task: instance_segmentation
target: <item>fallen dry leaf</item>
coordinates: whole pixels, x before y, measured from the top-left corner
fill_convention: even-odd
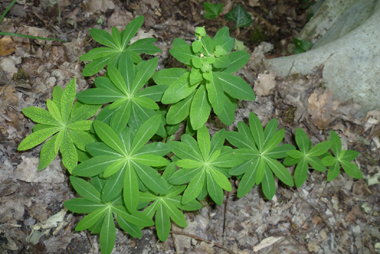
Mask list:
[[[327,129],[332,121],[336,119],[332,114],[338,109],[339,105],[339,100],[332,100],[333,94],[330,89],[322,90],[324,89],[316,89],[310,96],[308,100],[308,112],[311,116],[311,118],[315,125],[320,129]]]
[[[259,74],[258,77],[259,82],[255,82],[254,89],[255,94],[259,96],[268,96],[273,93],[274,90],[276,85],[275,76],[275,75],[271,73],[266,73],[268,74],[262,73],[264,74]]]
[[[0,39],[0,56],[7,56],[11,54],[16,50],[16,46],[14,42],[10,36],[6,36]]]

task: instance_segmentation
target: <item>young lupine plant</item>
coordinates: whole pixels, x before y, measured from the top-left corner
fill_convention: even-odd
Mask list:
[[[307,135],[301,128],[297,128],[295,135],[295,139],[299,150],[292,150],[287,152],[288,157],[286,157],[283,163],[284,165],[289,166],[297,164],[294,174],[295,183],[297,188],[298,188],[306,181],[308,173],[309,165],[314,169],[321,172],[326,172],[326,167],[318,157],[324,154],[330,149],[331,143],[330,141],[326,141],[319,143],[312,148],[311,149],[312,144]]]
[[[135,36],[138,30],[142,25],[144,20],[144,16],[139,16],[130,22],[120,34],[119,30],[115,27],[112,28],[112,34],[109,34],[107,31],[99,29],[90,29],[90,34],[93,39],[106,47],[95,48],[82,55],[79,59],[83,61],[92,61],[91,63],[87,64],[83,70],[82,76],[91,76],[95,74],[105,67],[108,64],[112,64],[116,66],[119,59],[122,55],[130,55],[134,62],[137,63],[143,61],[139,55],[140,53],[153,54],[161,52],[161,49],[151,44],[157,40],[154,38],[146,38],[138,40],[130,45],[129,44],[130,40]]]
[[[149,217],[140,212],[131,213],[126,210],[124,205],[121,191],[115,194],[113,199],[105,201],[104,196],[110,196],[110,194],[104,191],[105,183],[97,177],[92,178],[92,184],[80,178],[71,176],[70,179],[72,185],[75,190],[82,198],[76,198],[65,201],[64,206],[69,210],[75,213],[85,214],[90,213],[77,224],[75,230],[78,231],[88,229],[93,233],[100,233],[99,240],[102,254],[107,254],[112,252],[116,238],[116,230],[114,220],[115,219],[120,227],[134,237],[142,237],[141,227],[153,226],[153,221]],[[110,188],[108,191],[112,191]]]
[[[181,202],[185,205],[196,199],[203,200],[208,193],[215,203],[221,205],[223,200],[223,189],[231,192],[231,185],[228,179],[230,176],[228,172],[230,168],[243,162],[234,155],[234,150],[230,147],[223,146],[225,139],[225,130],[223,129],[216,133],[210,142],[210,133],[205,125],[197,131],[197,141],[188,134],[182,135],[181,142],[173,141],[168,143],[175,155],[182,159],[175,163],[181,168],[168,179],[169,184],[178,185],[189,183],[183,195]]]
[[[247,100],[255,100],[255,96],[251,87],[241,78],[231,74],[242,68],[249,61],[249,54],[245,51],[239,51],[231,52],[233,47],[234,41],[229,35],[228,27],[224,27],[218,31],[213,39],[206,35],[205,29],[199,26],[196,30],[196,40],[190,45],[186,43],[183,39],[176,38],[173,42],[173,47],[170,51],[171,55],[181,62],[188,66],[191,70],[183,70],[176,68],[159,71],[153,77],[154,81],[159,85],[169,85],[162,98],[161,102],[164,104],[173,104],[170,108],[167,115],[166,120],[168,124],[173,125],[180,123],[190,115],[190,120],[191,126],[195,131],[204,125],[208,118],[212,108],[217,116],[227,125],[232,124],[235,116],[235,110],[237,107],[236,99]]]
[[[41,149],[38,170],[44,169],[53,161],[59,151],[61,152],[63,164],[71,174],[78,161],[78,150],[86,151],[85,146],[89,143],[95,141],[88,132],[91,127],[92,121],[86,119],[90,118],[96,114],[100,107],[97,105],[88,105],[77,102],[73,105],[75,98],[76,91],[74,78],[67,85],[64,91],[59,85],[54,88],[52,100],[47,99],[47,107],[48,111],[37,107],[29,107],[22,110],[25,115],[38,124],[34,126],[33,133],[25,138],[18,147],[19,151],[28,150],[38,145],[47,140]]]
[[[272,119],[266,126],[264,131],[258,116],[250,112],[249,119],[249,128],[244,122],[238,122],[238,132],[227,132],[226,138],[233,146],[240,148],[235,150],[235,154],[246,161],[245,162],[232,168],[229,172],[229,174],[238,176],[243,175],[238,188],[237,196],[240,198],[246,194],[256,185],[262,183],[262,189],[264,194],[267,199],[272,199],[276,192],[274,174],[284,183],[289,186],[294,186],[292,177],[288,170],[277,160],[286,157],[287,152],[296,148],[292,145],[286,144],[279,146],[284,137],[284,129],[277,130],[278,124],[276,119]]]
[[[155,193],[165,195],[168,193],[168,186],[166,180],[154,169],[150,166],[158,167],[165,166],[169,163],[163,156],[170,152],[170,150],[165,143],[158,142],[145,145],[152,137],[156,132],[160,124],[160,115],[155,115],[142,124],[135,134],[127,126],[120,134],[116,134],[114,130],[106,124],[100,121],[94,120],[94,126],[95,132],[102,142],[95,142],[87,145],[87,151],[94,157],[81,163],[74,169],[73,173],[78,176],[87,177],[91,177],[101,174],[102,178],[108,178],[103,190],[102,195],[103,200],[107,202],[113,199],[123,190],[123,196],[125,205],[130,213],[135,213],[139,200],[139,189],[144,190],[148,189]]]
[[[330,135],[331,149],[334,155],[333,157],[330,153],[325,154],[322,159],[322,163],[327,166],[329,166],[327,177],[328,182],[334,180],[339,174],[341,166],[345,172],[350,176],[354,178],[361,179],[363,178],[362,174],[360,170],[357,165],[351,162],[353,160],[360,154],[356,151],[352,150],[348,150],[342,149],[341,141],[338,135],[331,129]]]
[[[179,226],[184,228],[187,227],[187,222],[185,217],[179,209],[187,211],[195,211],[201,209],[202,205],[198,201],[194,200],[187,204],[183,205],[181,201],[182,196],[180,195],[186,187],[185,185],[181,185],[177,186],[169,184],[169,192],[165,195],[158,195],[150,191],[144,192],[140,192],[139,202],[149,202],[153,201],[143,212],[147,217],[152,218],[155,214],[155,226],[157,230],[157,234],[160,240],[164,242],[168,237],[170,232],[171,226],[171,220]],[[175,171],[176,167],[174,161],[167,166],[162,176],[166,181]]]
[[[130,55],[121,55],[117,68],[112,64],[108,65],[107,72],[108,77],[97,77],[95,80],[95,88],[88,89],[77,94],[78,100],[84,103],[91,104],[103,104],[111,102],[113,103],[101,111],[98,121],[101,118],[104,122],[109,124],[114,131],[118,134],[124,129],[131,118],[135,121],[143,123],[151,117],[157,114],[156,111],[160,108],[154,101],[160,101],[164,91],[166,90],[167,86],[152,86],[141,90],[151,77],[155,71],[158,63],[158,58],[154,58],[148,61],[141,62],[135,67],[133,61]]]

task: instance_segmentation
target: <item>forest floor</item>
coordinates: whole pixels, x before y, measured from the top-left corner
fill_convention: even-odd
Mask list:
[[[24,1],[15,4],[0,25],[0,31],[20,33],[36,36],[63,39],[65,43],[4,36],[0,40],[0,249],[1,254],[32,253],[100,253],[98,235],[92,235],[87,231],[75,232],[74,228],[83,216],[66,212],[62,202],[76,196],[68,181],[69,176],[58,155],[51,165],[42,171],[37,171],[41,146],[24,152],[17,151],[18,143],[32,132],[34,124],[22,114],[21,109],[31,106],[46,108],[46,100],[51,99],[54,86],[65,87],[74,76],[77,81],[77,92],[93,86],[95,77],[84,78],[81,73],[85,64],[78,59],[82,54],[99,45],[89,36],[89,29],[96,28],[110,30],[114,26],[122,29],[135,17],[144,15],[145,21],[137,36],[141,38],[157,37],[156,45],[162,49],[162,53],[156,54],[159,58],[159,69],[182,66],[169,53],[174,38],[182,38],[188,42],[194,41],[195,26],[204,26],[212,37],[221,26],[228,26],[232,37],[243,42],[252,57],[246,66],[235,74],[245,79],[253,88],[257,97],[254,102],[240,101],[233,126],[224,126],[215,116],[211,116],[207,125],[214,131],[224,128],[235,129],[238,121],[247,121],[249,111],[257,114],[264,126],[272,117],[278,120],[280,128],[285,128],[285,141],[294,144],[294,131],[299,127],[304,129],[314,144],[329,139],[330,129],[336,130],[342,140],[343,148],[361,152],[355,161],[363,173],[363,179],[353,179],[343,172],[333,181],[327,183],[326,172],[310,171],[306,183],[299,188],[289,188],[276,180],[277,192],[273,200],[266,200],[257,185],[248,194],[240,199],[236,197],[237,180],[231,180],[233,188],[232,193],[225,193],[223,205],[219,207],[207,199],[199,212],[185,212],[188,224],[186,230],[173,225],[171,234],[165,243],[158,241],[154,228],[143,229],[143,238],[137,240],[118,230],[114,253],[290,253],[376,253],[376,246],[380,247],[380,166],[380,111],[370,111],[365,118],[355,118],[354,113],[359,106],[352,101],[342,102],[334,100],[331,92],[323,87],[322,66],[316,66],[315,72],[305,76],[296,75],[280,78],[265,69],[265,59],[293,53],[294,47],[292,40],[307,22],[308,15],[299,0],[259,0],[239,1],[223,0],[224,15],[240,2],[254,19],[249,27],[235,29],[233,23],[220,16],[214,20],[204,19],[203,0],[167,0],[163,1],[145,0],[40,0]],[[0,4],[0,13],[4,11],[11,1],[3,0]],[[291,174],[295,168],[289,167]]]

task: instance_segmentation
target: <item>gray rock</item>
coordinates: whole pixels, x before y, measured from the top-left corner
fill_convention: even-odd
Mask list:
[[[334,97],[341,101],[345,101],[351,98],[363,107],[356,116],[364,116],[368,111],[380,108],[380,102],[378,99],[380,95],[379,82],[378,78],[380,74],[380,47],[377,45],[380,38],[380,31],[377,26],[380,24],[380,0],[362,0],[356,2],[349,8],[345,5],[346,10],[323,37],[319,41],[314,49],[304,53],[290,56],[277,58],[268,60],[267,64],[267,68],[273,71],[280,76],[286,76],[290,74],[297,73],[305,75],[311,73],[315,67],[324,64],[323,74],[324,80],[324,85],[332,90]],[[323,5],[335,3],[339,4],[342,1],[328,0]],[[330,10],[323,7],[319,10],[328,12]]]

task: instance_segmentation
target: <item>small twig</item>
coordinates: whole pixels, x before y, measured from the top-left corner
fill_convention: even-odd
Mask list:
[[[231,192],[228,192],[226,199],[224,215],[223,233],[223,246],[225,245],[225,241],[226,235],[227,229],[226,231],[227,226],[228,210],[228,205]]]
[[[372,216],[374,209],[374,207],[376,203],[375,201],[373,205],[372,204],[372,209],[370,213],[368,214],[366,219],[366,223],[363,230],[362,239],[362,254],[364,253],[364,246],[365,242],[364,235],[365,237],[364,233],[368,224],[369,217]]]
[[[253,15],[257,17],[266,24],[266,25],[269,29],[270,32],[275,32],[279,29],[277,28],[271,24],[269,24],[271,23],[259,14],[256,12],[252,10],[253,11],[251,11]]]
[[[311,206],[319,213],[320,217],[326,225],[327,226],[330,228],[331,232],[335,235],[335,231],[331,225],[327,222],[322,214],[317,207],[316,207],[312,204],[306,200],[300,195],[299,196],[303,201]]]
[[[197,240],[207,242],[205,243],[213,244],[218,247],[222,249],[231,254],[236,254],[236,253],[221,245],[199,237],[192,234],[186,233],[187,232],[175,231],[170,231],[171,234],[175,234],[184,235],[188,236]]]
[[[175,253],[179,253],[179,249],[176,243],[176,240],[175,235],[176,234],[172,233],[173,243],[174,243]],[[171,226],[171,227],[173,231],[173,223]]]

